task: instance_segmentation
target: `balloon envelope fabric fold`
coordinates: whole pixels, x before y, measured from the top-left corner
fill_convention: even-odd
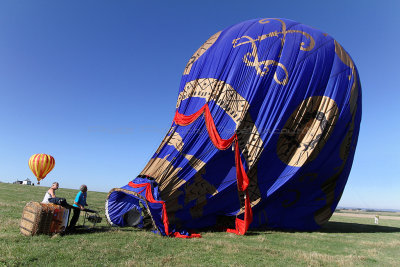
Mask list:
[[[106,202],[107,221],[116,226],[125,226],[124,215],[131,210],[146,211],[141,220],[151,218],[155,230],[164,235],[176,235],[191,236],[185,230],[220,225],[224,228],[233,227],[227,231],[242,235],[250,228],[266,226],[274,228],[300,230],[316,230],[329,220],[341,197],[351,169],[359,132],[361,117],[361,87],[357,70],[351,58],[341,45],[328,34],[300,23],[285,19],[255,19],[236,24],[212,35],[191,57],[184,70],[181,82],[172,126],[153,156],[137,178],[124,187],[111,190]]]

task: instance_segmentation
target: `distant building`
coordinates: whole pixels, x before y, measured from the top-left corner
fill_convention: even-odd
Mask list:
[[[17,178],[17,180],[13,182],[13,184],[17,184],[30,185],[34,185],[30,179],[28,178],[26,179],[22,181],[23,180],[18,180]]]
[[[32,183],[30,179],[29,178],[25,179],[23,182],[22,180],[22,184],[27,185],[31,185]]]

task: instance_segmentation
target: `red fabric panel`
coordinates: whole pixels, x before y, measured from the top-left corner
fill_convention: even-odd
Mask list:
[[[253,219],[253,215],[252,211],[249,197],[248,190],[246,190],[245,207],[244,221],[238,218],[236,218],[235,223],[235,229],[227,229],[227,232],[232,233],[234,233],[238,235],[244,235],[247,231]]]
[[[136,184],[131,181],[131,182],[128,183],[129,186],[135,188],[146,187],[147,190],[147,185],[149,185],[149,183],[137,184]]]
[[[247,175],[244,169],[241,159],[238,141],[236,133],[235,136],[235,160],[237,179],[237,185],[239,190],[242,191],[248,190],[247,189],[249,184],[249,180]]]
[[[188,235],[183,235],[178,232],[174,232],[173,235],[174,237],[181,238],[201,238],[201,234],[192,233]]]
[[[204,112],[206,125],[209,136],[215,147],[221,150],[224,150],[230,147],[235,138],[235,135],[228,139],[222,139],[219,134],[217,130],[213,119],[209,109],[208,104],[206,104],[196,112],[191,115],[180,114],[177,110],[175,115],[174,120],[177,125],[184,126],[190,125],[192,123]]]
[[[38,176],[39,178],[43,178],[44,171],[44,167],[43,164],[45,156],[44,154],[40,154],[38,161],[39,161],[38,168]]]
[[[222,139],[219,134],[217,130],[213,119],[207,103],[196,112],[191,115],[187,115],[181,114],[177,110],[175,114],[174,121],[177,125],[184,126],[190,125],[192,123],[204,112],[205,121],[208,133],[211,140],[215,147],[221,150],[224,150],[228,148],[232,145],[233,141],[235,141],[235,160],[238,191],[246,191],[245,207],[245,211],[244,220],[237,218],[235,222],[236,229],[228,229],[227,232],[235,233],[239,235],[244,235],[248,229],[253,217],[250,201],[247,188],[249,184],[249,180],[242,163],[239,148],[238,139],[235,133],[231,138],[227,139]]]
[[[235,139],[236,134],[231,137],[232,138],[226,139],[222,139],[219,134],[217,130],[213,119],[208,106],[206,103],[204,107],[206,125],[209,136],[215,147],[219,149],[220,150],[225,150],[230,147],[232,143]]]
[[[204,111],[205,107],[207,104],[204,105],[204,106],[195,113],[191,115],[187,115],[181,114],[177,110],[175,114],[174,120],[176,124],[183,126],[185,126],[189,125],[195,121]]]

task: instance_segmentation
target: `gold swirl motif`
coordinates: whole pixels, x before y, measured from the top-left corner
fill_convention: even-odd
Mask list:
[[[303,35],[308,39],[309,39],[309,45],[307,46],[305,46],[305,42],[301,42],[300,44],[300,48],[299,49],[303,51],[310,51],[314,48],[315,44],[315,42],[311,35],[305,32],[298,30],[286,30],[286,23],[283,21],[279,19],[272,19],[280,22],[282,26],[282,31],[280,32],[275,31],[272,36],[267,36],[269,37],[276,36],[276,37],[281,34],[283,35],[282,39],[281,40],[282,46],[281,51],[282,53],[283,45],[285,42],[286,35],[289,33],[299,33]],[[270,22],[269,19],[263,19],[258,22],[261,24],[266,24]]]
[[[282,85],[286,85],[288,81],[288,72],[285,66],[277,61],[271,60],[267,60],[259,61],[257,47],[254,42],[263,40],[259,37],[258,39],[254,39],[249,36],[241,36],[243,37],[233,40],[233,47],[235,48],[239,46],[244,44],[251,43],[252,52],[246,53],[243,58],[243,62],[248,66],[255,67],[258,75],[263,76],[269,72],[268,66],[273,65],[280,67],[285,72],[285,76],[283,80],[279,80],[275,71],[274,79],[277,83]],[[243,38],[249,40],[246,41],[239,43],[236,42]],[[250,58],[255,58],[252,62]]]
[[[269,72],[268,66],[273,65],[281,68],[285,72],[285,76],[281,81],[277,76],[276,71],[274,75],[274,79],[278,84],[287,85],[289,76],[286,67],[281,63],[274,60],[260,60],[258,56],[258,50],[255,42],[261,42],[261,41],[270,37],[278,37],[282,34],[281,41],[281,48],[278,57],[281,57],[282,52],[286,38],[287,34],[299,33],[305,36],[309,40],[309,44],[307,47],[304,41],[300,43],[300,50],[305,51],[309,51],[313,49],[315,45],[315,42],[311,35],[305,32],[298,30],[287,30],[285,22],[279,19],[273,19],[280,22],[282,26],[282,31],[278,32],[278,31],[271,32],[267,34],[261,35],[254,39],[251,37],[246,35],[236,39],[232,40],[233,48],[250,43],[251,44],[252,52],[246,53],[243,58],[243,62],[248,66],[255,67],[258,75],[263,76]],[[258,22],[261,24],[265,24],[270,22],[269,19],[263,19]],[[255,59],[251,62],[251,58]]]
[[[282,81],[278,79],[276,71],[274,75],[274,79],[278,84],[285,85],[286,85],[288,81],[288,72],[285,66],[282,64],[276,61],[272,60],[266,60],[260,61],[258,57],[257,50],[257,48],[255,44],[255,40],[248,36],[244,36],[241,38],[247,38],[250,40],[252,47],[253,51],[251,54],[250,52],[245,54],[243,58],[243,62],[248,66],[255,67],[256,70],[258,75],[263,76],[269,72],[269,70],[268,66],[273,65],[282,68],[285,73],[285,77]],[[253,62],[252,60],[251,62],[250,58],[254,58]]]

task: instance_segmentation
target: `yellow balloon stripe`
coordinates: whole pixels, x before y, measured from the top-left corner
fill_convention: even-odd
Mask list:
[[[47,174],[47,170],[49,163],[47,155],[46,157],[45,155],[43,159],[42,170],[42,177],[45,177]]]
[[[38,168],[40,156],[40,154],[37,154],[33,160],[33,165],[36,175],[36,176],[39,180],[41,178],[40,175]]]
[[[48,163],[47,157],[48,156],[44,155],[42,160],[41,169],[41,176],[43,179],[46,175],[47,174],[46,171]]]
[[[55,161],[53,157],[49,155],[46,157],[48,157],[48,161],[49,163],[44,176],[48,176],[46,175],[53,169],[55,165]]]
[[[36,176],[38,181],[46,177],[47,174],[53,169],[55,165],[55,161],[53,157],[49,155],[43,154],[36,154],[32,156],[31,157],[28,163],[30,168],[35,176]]]
[[[44,155],[44,158],[43,156],[41,167],[42,165],[41,172],[41,177],[44,178],[48,173],[48,171],[47,171],[50,164],[49,165],[50,157],[49,159],[48,155]]]
[[[46,161],[47,164],[46,165],[44,169],[43,175],[43,179],[54,167],[54,158],[48,155],[46,155],[47,160]]]
[[[30,158],[29,162],[29,166],[32,171],[33,172],[35,176],[37,176],[35,170],[34,171],[34,166],[33,162],[34,158],[36,155],[34,155]]]

